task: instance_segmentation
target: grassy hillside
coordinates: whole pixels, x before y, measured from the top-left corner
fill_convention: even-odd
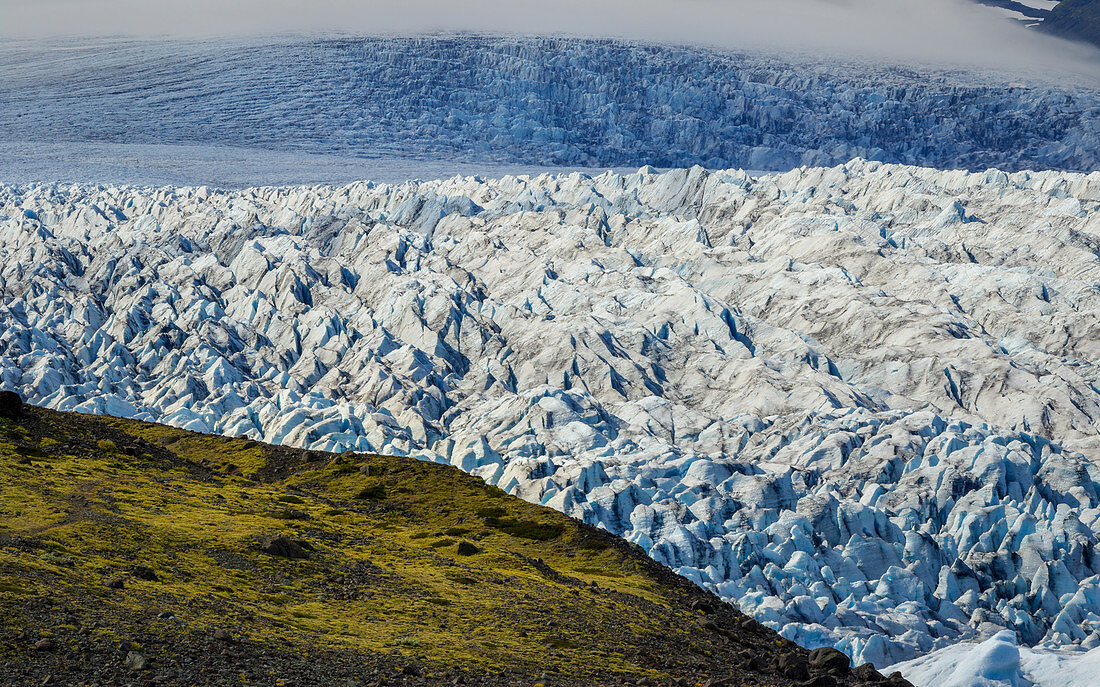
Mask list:
[[[0,454],[0,684],[200,684],[204,685],[541,684],[829,685],[892,684],[867,667],[849,672],[832,653],[807,653],[648,559],[639,549],[551,510],[522,502],[453,468],[392,457],[299,451],[126,420],[70,414],[0,403]]]
[[[1042,24],[1042,28],[1051,33],[1067,38],[1086,41],[1100,46],[1100,0],[1063,0],[1051,13],[1050,17]]]

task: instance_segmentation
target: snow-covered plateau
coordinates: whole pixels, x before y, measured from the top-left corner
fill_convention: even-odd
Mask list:
[[[856,157],[942,168],[1021,170],[1031,168],[1082,171],[1100,170],[1100,92],[1095,81],[1075,83],[1064,77],[969,73],[963,70],[889,66],[607,40],[456,35],[415,37],[212,41],[0,41],[0,181],[168,182],[217,185],[246,176],[252,185],[352,180],[339,168],[336,177],[274,170],[241,173],[257,163],[232,151],[251,150],[269,166],[287,162],[270,156],[298,154],[327,170],[365,160],[360,178],[377,178],[372,159],[402,157],[433,161],[578,167],[691,167],[785,170],[804,165],[836,165]],[[163,162],[182,159],[183,173]],[[197,155],[195,148],[212,148],[212,155]],[[179,179],[196,166],[195,178]]]
[[[74,186],[0,186],[0,385],[47,407],[126,416],[305,447],[404,454],[455,465],[511,492],[607,528],[805,646],[832,645],[880,667],[978,639],[1048,649],[1090,649],[1100,644],[1100,173],[951,172],[857,160],[844,165],[763,176],[695,168],[653,173],[519,177],[230,191]]]

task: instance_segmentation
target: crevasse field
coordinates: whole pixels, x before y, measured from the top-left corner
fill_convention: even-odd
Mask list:
[[[1100,166],[1100,94],[1093,84],[1055,83],[1049,76],[1009,78],[957,70],[889,67],[864,62],[834,63],[797,58],[598,40],[457,36],[356,38],[270,42],[0,41],[0,181],[90,181],[96,183],[250,185],[293,183],[484,173],[503,167],[691,167],[785,170],[802,165],[831,166],[859,157],[942,168],[1095,170]]]
[[[968,75],[825,67],[711,52],[599,41],[436,38],[167,48],[144,43],[50,48],[8,43],[0,53],[0,112],[5,117],[0,199],[0,383],[47,407],[126,416],[304,447],[402,454],[455,465],[511,492],[605,527],[807,647],[831,645],[881,668],[896,664],[915,684],[942,687],[1087,686],[1100,657],[1100,177],[1100,145],[1099,94],[1089,88],[1030,84],[978,85]],[[450,155],[471,175],[430,181],[219,190],[187,183],[349,180],[383,168],[394,180]],[[626,165],[641,159],[672,170],[506,176],[529,166]],[[195,153],[189,168],[172,168],[178,151]],[[151,178],[165,187],[103,185]],[[753,175],[730,167],[785,169],[790,172]]]

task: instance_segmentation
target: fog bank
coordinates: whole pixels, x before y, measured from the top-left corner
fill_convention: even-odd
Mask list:
[[[1024,73],[1068,74],[1100,79],[1100,50],[1044,36],[968,0],[559,0],[537,3],[490,0],[408,0],[395,7],[393,2],[338,0],[119,0],[0,0],[0,35],[10,38],[57,36],[142,36],[209,37],[331,33],[417,33],[443,31],[510,32],[610,37],[708,45],[725,48],[778,51],[873,59],[904,64],[950,65]]]

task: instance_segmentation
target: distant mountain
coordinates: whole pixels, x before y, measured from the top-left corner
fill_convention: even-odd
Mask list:
[[[1089,42],[1100,46],[1100,0],[976,0],[982,4],[997,8],[1008,16],[1021,22],[1026,25],[1063,38]]]
[[[1004,14],[1029,26],[1035,27],[1047,20],[1050,16],[1053,9],[1058,5],[1060,0],[975,0],[981,4],[1000,9]]]
[[[1100,46],[1100,0],[1065,0],[1055,7],[1049,18],[1043,25],[1043,29],[1059,36],[1087,41]]]

